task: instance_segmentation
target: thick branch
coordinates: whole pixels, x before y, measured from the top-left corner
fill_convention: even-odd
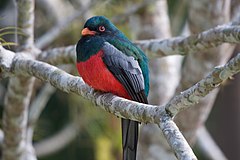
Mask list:
[[[170,145],[173,149],[178,157],[187,157],[190,159],[196,159],[190,147],[177,128],[172,121],[170,116],[166,113],[164,107],[159,107],[151,105],[143,104],[124,99],[113,95],[109,93],[104,94],[100,92],[95,91],[83,82],[81,78],[73,76],[55,67],[45,63],[17,56],[12,60],[12,64],[11,68],[5,71],[10,71],[14,74],[32,75],[44,81],[50,82],[54,86],[59,89],[66,92],[72,92],[81,95],[86,98],[90,100],[94,103],[99,107],[103,109],[120,117],[122,117],[147,123],[154,123],[158,124],[161,128]],[[4,50],[5,49],[1,48],[0,57],[4,54]],[[4,72],[3,68],[9,68],[0,66],[0,67]],[[181,149],[177,147],[181,145]]]
[[[237,55],[237,56],[222,67],[216,67],[207,77],[196,84],[194,86],[183,92],[179,95],[175,97],[166,105],[166,109],[174,116],[181,110],[185,109],[192,105],[198,103],[199,99],[205,96],[212,90],[217,87],[225,80],[235,74],[239,72],[240,68],[239,60],[240,54]]]
[[[14,74],[32,75],[44,81],[50,82],[54,86],[59,89],[66,92],[72,92],[81,95],[86,98],[90,100],[98,106],[103,109],[118,116],[147,123],[155,123],[159,125],[163,131],[170,125],[172,129],[176,128],[174,123],[171,122],[171,117],[165,113],[165,107],[149,105],[131,101],[115,96],[109,93],[104,94],[100,92],[95,91],[84,83],[81,78],[73,76],[55,67],[45,63],[25,58],[21,56],[17,56],[13,59],[6,59],[8,61],[12,61],[10,68],[6,66],[2,67],[5,64],[10,64],[10,62],[4,63],[1,63],[1,67],[2,71],[10,71]],[[216,67],[206,78],[202,80],[192,87],[187,90],[176,96],[166,105],[166,109],[171,116],[175,116],[178,112],[188,107],[193,104],[197,103],[199,99],[203,97],[225,80],[240,71],[240,53],[236,57],[231,60],[225,65],[221,67]],[[185,141],[180,135],[182,134],[175,129],[172,135],[171,132],[163,132],[168,141],[170,145],[175,151],[177,156],[179,154],[175,143],[173,143],[172,139],[181,139],[181,145],[185,146],[186,149],[190,147],[185,145]],[[1,48],[1,56],[5,55],[5,49]],[[0,63],[6,60],[4,59],[0,59]],[[188,156],[192,155],[191,151],[190,154]],[[170,124],[174,124],[173,126]]]
[[[222,67],[216,67],[206,78],[202,80],[192,87],[178,95],[173,98],[165,107],[149,105],[131,101],[115,96],[109,93],[104,94],[100,92],[95,91],[84,83],[81,78],[73,76],[55,67],[45,63],[25,58],[21,56],[17,56],[13,59],[6,59],[8,61],[12,61],[12,62],[1,63],[1,67],[2,71],[10,71],[14,74],[18,74],[31,75],[36,77],[44,81],[50,82],[54,86],[59,89],[66,92],[72,92],[81,95],[86,98],[90,100],[98,106],[103,109],[120,117],[131,119],[146,123],[154,123],[158,124],[161,128],[170,145],[174,150],[176,154],[180,156],[182,152],[182,150],[180,154],[177,149],[176,144],[174,140],[181,139],[178,144],[188,151],[187,154],[191,158],[193,154],[191,150],[189,150],[190,146],[186,146],[187,142],[183,138],[180,132],[176,129],[175,125],[172,121],[170,116],[166,113],[164,107],[173,117],[180,111],[199,101],[199,99],[203,97],[225,80],[240,71],[240,54],[239,54]],[[5,49],[1,48],[1,58],[5,53]],[[11,64],[11,68],[7,67],[8,66],[3,67],[4,64]],[[164,130],[168,130],[169,125],[173,132],[168,131],[164,132]],[[6,60],[4,59],[0,59],[0,63]]]
[[[103,94],[92,89],[83,82],[81,78],[73,76],[55,67],[48,64],[42,62],[36,61],[19,56],[18,56],[13,59],[0,59],[2,72],[10,71],[14,74],[18,74],[31,75],[36,77],[44,81],[50,82],[54,86],[59,89],[66,92],[71,92],[79,94],[88,99],[99,105],[105,105],[101,108],[115,114],[115,115],[143,122],[158,123],[154,117],[159,117],[160,113],[159,111],[159,107],[133,102],[114,96],[109,96],[112,94]],[[192,87],[184,91],[179,95],[175,96],[166,106],[167,111],[174,116],[180,111],[198,102],[200,98],[201,98],[208,94],[212,90],[217,87],[225,80],[240,71],[240,54],[232,59],[225,65],[221,67],[217,67],[205,78],[196,84]],[[4,57],[4,54],[8,53],[9,51],[5,53],[5,49],[1,48],[1,57]],[[4,66],[6,63],[9,66]],[[13,61],[11,63],[8,61]],[[9,64],[13,64],[11,66]]]

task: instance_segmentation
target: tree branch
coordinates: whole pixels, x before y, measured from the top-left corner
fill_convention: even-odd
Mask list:
[[[173,148],[176,154],[180,157],[185,155],[192,159],[196,159],[190,147],[185,140],[176,126],[172,121],[168,114],[166,114],[164,107],[159,107],[151,105],[143,104],[136,102],[130,101],[113,95],[109,93],[104,94],[100,92],[94,90],[83,82],[81,78],[71,75],[55,67],[45,63],[28,59],[25,57],[17,56],[12,59],[12,65],[10,71],[14,74],[32,75],[44,81],[49,82],[54,86],[59,89],[65,92],[72,92],[81,95],[86,98],[90,100],[98,106],[103,109],[118,116],[144,122],[156,123],[160,126],[171,147]],[[1,47],[0,50],[0,57],[5,53],[4,51],[5,49]],[[2,63],[0,68],[4,71],[3,68],[9,68],[7,67],[2,67]],[[161,120],[161,115],[164,115]],[[182,147],[180,150],[178,146]],[[173,140],[177,140],[174,142]]]
[[[21,76],[17,76],[19,77],[14,77],[9,80],[8,89],[4,100],[3,121],[4,140],[3,143],[3,154],[2,156],[4,160],[34,160],[36,159],[34,151],[32,147],[31,143],[27,143],[26,138],[27,140],[27,132],[28,108],[30,100],[32,94],[32,90],[34,82],[34,78],[32,78]],[[19,41],[19,49],[24,50],[33,51],[34,47],[34,6],[35,0],[17,0],[18,14],[18,27],[22,29],[24,36],[18,35]],[[28,52],[28,57],[34,57],[34,55],[30,55]],[[6,55],[0,58],[6,58],[8,56]],[[1,59],[2,62],[5,59]]]
[[[45,107],[48,101],[51,96],[56,90],[55,88],[48,84],[46,84],[40,91],[40,92],[36,98],[35,98],[30,107],[28,122],[28,127],[32,128],[35,124],[39,118],[41,113]]]
[[[133,4],[135,5],[130,5],[132,6],[128,8],[121,14],[117,15],[113,17],[112,17],[111,21],[116,24],[122,23],[123,21],[131,15],[137,12],[137,11],[145,6],[146,6],[156,1],[152,0],[144,0],[140,3],[135,4],[137,3]]]
[[[150,93],[148,96],[148,100],[150,104],[158,104],[156,105],[165,104],[173,96],[180,77],[179,67],[175,67],[181,64],[180,56],[170,56],[163,59],[154,59],[150,60],[149,67],[150,71]],[[130,25],[132,33],[136,39],[140,39],[159,38],[163,39],[171,37],[169,17],[168,12],[167,1],[155,1],[151,5],[143,7],[141,10],[142,14],[135,14],[130,16]],[[138,153],[137,160],[154,159],[175,159],[174,152],[169,152],[171,149],[167,141],[158,125],[154,124],[150,124],[146,125],[141,125],[138,149]],[[154,147],[154,151],[152,150]]]
[[[2,59],[7,52],[4,48],[0,47],[0,66],[3,75],[6,71],[10,71],[14,74],[32,75],[42,80],[50,83],[57,88],[65,92],[72,92],[81,95],[90,100],[98,106],[106,111],[107,111],[120,117],[131,119],[146,123],[155,123],[159,125],[168,141],[170,145],[174,150],[179,159],[181,157],[186,153],[191,159],[193,154],[190,147],[186,145],[187,143],[172,120],[168,113],[172,116],[174,116],[180,111],[199,101],[199,99],[207,94],[225,80],[240,71],[240,53],[225,65],[221,67],[217,67],[205,78],[189,89],[176,96],[165,106],[158,106],[143,104],[127,100],[113,95],[109,93],[102,93],[94,90],[83,82],[81,78],[71,75],[57,68],[46,63],[28,59],[19,54],[12,59]],[[184,151],[179,152],[179,145],[186,151]],[[12,64],[9,66],[4,66],[4,64]],[[180,144],[176,145],[176,143],[178,139]],[[166,114],[165,107],[168,112]],[[173,144],[173,139],[175,140]]]
[[[240,27],[238,26],[226,25],[221,25],[198,34],[192,35],[185,37],[179,37],[161,40],[159,39],[148,40],[138,41],[135,43],[148,53],[148,56],[153,57],[160,57],[170,55],[185,55],[196,52],[201,50],[205,50],[211,48],[219,46],[221,44],[226,42],[231,43],[239,43],[240,41]]]
[[[186,37],[178,37],[161,40],[160,39],[146,40],[137,41],[134,43],[149,53],[148,54],[149,58],[159,57],[173,55],[185,55],[193,53],[201,50],[205,50],[211,48],[216,47],[224,43],[240,43],[240,27],[235,24],[233,25],[222,25],[195,35],[191,35]],[[72,46],[62,47],[51,49],[42,52],[37,59],[46,62],[56,65],[56,64],[69,63],[75,62],[75,45],[70,45]]]
[[[222,64],[226,64],[230,57],[232,53],[233,49],[235,45],[227,44],[226,43],[210,49],[204,50],[200,50],[195,54],[189,54],[184,57],[184,62],[181,67],[181,78],[180,83],[177,88],[176,93],[177,94],[181,91],[186,89],[192,86],[200,80],[211,72],[214,67]],[[190,34],[200,33],[205,30],[219,28],[215,26],[221,25],[220,27],[224,28],[224,26],[239,26],[240,25],[233,25],[231,21],[229,24],[230,12],[230,0],[215,0],[211,1],[205,0],[198,1],[194,0],[195,1],[188,0],[188,25]],[[195,144],[197,128],[204,124],[208,115],[211,110],[219,89],[215,89],[199,102],[189,109],[185,110],[177,115],[174,120],[183,133],[190,144]],[[220,41],[224,40],[225,36],[221,37],[221,33],[219,32]],[[212,46],[212,42],[207,40],[209,44],[207,45]],[[230,37],[227,33],[225,37]],[[217,41],[213,42],[214,46]],[[210,6],[212,7],[205,7]]]
[[[20,26],[27,35],[20,40],[22,53],[16,54],[6,50],[0,46],[0,77],[14,76],[10,81],[5,101],[5,107],[3,117],[3,129],[5,133],[3,159],[26,159],[27,154],[23,153],[27,151],[33,152],[30,149],[25,149],[32,146],[24,143],[26,143],[25,139],[27,135],[26,130],[26,123],[29,104],[34,80],[27,76],[34,76],[44,81],[50,82],[54,86],[65,92],[72,92],[81,95],[90,100],[99,107],[118,116],[127,118],[147,123],[154,123],[158,124],[170,145],[179,159],[196,159],[196,158],[190,147],[172,119],[176,114],[194,104],[225,80],[240,71],[239,61],[240,53],[224,66],[216,68],[205,78],[192,87],[172,99],[167,105],[163,106],[146,105],[124,99],[116,96],[95,91],[85,84],[81,78],[70,75],[59,69],[48,64],[31,59],[30,53],[34,47],[33,42],[33,38],[34,0],[18,0],[19,15],[18,19]],[[144,49],[151,52],[155,52],[155,54],[151,53],[152,57],[159,57],[167,55],[178,54],[182,55],[217,46],[225,42],[234,43],[239,43],[240,38],[240,27],[232,25],[223,25],[196,35],[185,37],[178,37],[173,39],[144,41],[136,42]],[[71,46],[67,48],[59,48],[45,52],[41,55],[39,55],[39,59],[53,64],[70,63],[75,62],[75,47]],[[37,159],[34,156],[27,159]],[[20,129],[20,133],[16,134]]]
[[[228,63],[223,66],[215,67],[215,68],[212,72],[208,74],[209,75],[188,89],[182,92],[181,93],[181,94],[176,96],[166,104],[166,109],[173,117],[182,110],[183,110],[199,102],[200,99],[204,97],[211,91],[220,85],[221,83],[239,72],[240,72],[240,52],[238,55],[231,59]]]
[[[160,117],[160,121],[158,124],[168,142],[170,146],[175,153],[176,157],[180,160],[197,160],[197,159],[193,152],[191,148],[176,125],[173,121],[171,117],[166,113],[165,114],[165,109],[164,111]]]
[[[37,59],[41,61],[43,61],[49,63],[53,65],[65,64],[70,63],[75,63],[76,59],[76,56],[75,45],[70,45],[72,46],[62,47],[56,48],[47,50],[42,52]]]
[[[21,28],[24,34],[23,36],[18,36],[18,41],[21,50],[34,48],[33,47],[34,41],[34,11],[35,5],[34,7],[35,1],[33,0],[18,0],[17,3],[18,15],[18,19],[17,23],[19,28]]]
[[[36,46],[40,48],[44,48],[44,47],[52,42],[59,36],[62,31],[68,27],[71,23],[73,21],[77,18],[81,16],[85,13],[93,6],[97,3],[95,2],[93,3],[88,3],[86,7],[84,4],[84,6],[71,15],[59,22],[54,26],[47,32],[36,41]]]
[[[60,150],[64,148],[68,144],[76,137],[79,132],[79,128],[75,122],[72,122],[68,124],[61,130],[53,136],[44,140],[41,141],[35,144],[34,143],[34,147],[36,151],[37,156],[40,157],[45,156],[50,154],[55,153]]]

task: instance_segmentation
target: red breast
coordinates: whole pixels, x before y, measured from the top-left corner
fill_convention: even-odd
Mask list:
[[[92,87],[97,90],[99,90],[105,92],[110,92],[114,94],[125,98],[130,99],[130,97],[127,92],[125,88],[123,86],[114,76],[107,68],[102,59],[103,53],[104,55],[103,51],[99,51],[98,53],[92,56],[86,61],[77,63],[77,68],[79,73],[82,77],[85,82]]]

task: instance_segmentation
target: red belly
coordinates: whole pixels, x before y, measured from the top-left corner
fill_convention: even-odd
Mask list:
[[[102,60],[103,51],[99,51],[98,53],[92,56],[86,61],[77,63],[77,68],[79,73],[85,82],[92,87],[97,90],[99,90],[105,92],[110,92],[114,94],[125,98],[130,99],[130,97],[127,92],[125,88],[123,86],[113,75],[107,68],[103,61]]]

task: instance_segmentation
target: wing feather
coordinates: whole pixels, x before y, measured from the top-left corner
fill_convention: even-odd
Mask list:
[[[146,93],[145,95],[144,88],[145,90],[143,74],[137,60],[135,60],[133,56],[128,56],[119,50],[109,43],[107,42],[106,41],[102,49],[104,54],[103,55],[102,59],[105,64],[109,70],[116,78],[125,88],[130,96],[132,100],[137,101],[143,103],[148,103]],[[126,160],[130,160],[136,159],[137,144],[138,138],[138,122],[126,119],[122,119],[122,130],[123,152],[123,159]]]
[[[104,53],[103,57],[103,60],[107,67],[110,71],[123,85],[132,99],[133,100],[144,103],[147,103],[147,98],[144,92],[145,87],[144,84],[144,80],[141,68],[140,67],[137,60],[135,60],[133,56],[128,56],[119,50],[109,43],[105,42],[103,47],[102,49]]]

